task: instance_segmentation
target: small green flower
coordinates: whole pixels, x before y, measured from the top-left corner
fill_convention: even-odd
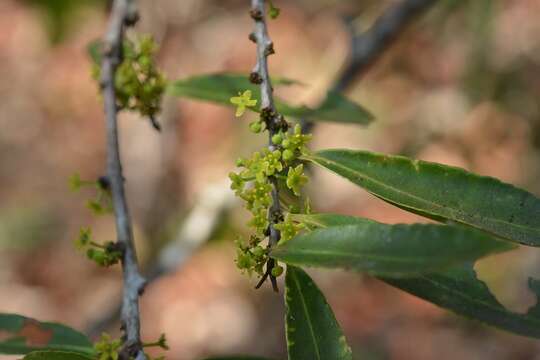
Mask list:
[[[106,211],[99,201],[100,200],[92,199],[90,200],[88,200],[86,204],[86,207],[94,213],[94,215],[102,215],[106,213]]]
[[[251,99],[252,94],[250,90],[247,90],[242,93],[239,93],[238,96],[230,98],[230,102],[233,104],[237,106],[236,113],[235,111],[235,116],[238,117],[242,116],[247,108],[255,106],[257,104],[257,100],[255,99]]]
[[[95,247],[89,247],[86,251],[86,256],[91,260],[95,262],[99,265],[103,267],[108,267],[112,265],[117,264],[121,259],[122,253],[116,250],[115,243],[109,242],[104,245],[95,244],[94,242],[89,244]]]
[[[257,246],[251,250],[254,256],[256,257],[260,257],[265,255],[265,251],[261,246]]]
[[[294,152],[289,149],[285,149],[283,152],[283,160],[288,161],[292,160],[294,157]]]
[[[145,343],[143,343],[143,347],[159,347],[165,350],[169,350],[169,347],[167,343],[166,335],[162,333],[157,341],[153,342]]]
[[[103,333],[99,341],[94,344],[94,348],[97,354],[97,360],[118,360],[119,356],[119,352],[121,348],[121,340],[117,339],[115,340],[111,339],[110,335],[106,333]]]
[[[75,245],[77,249],[81,250],[89,244],[91,240],[91,229],[86,227],[84,227],[80,229],[80,230],[78,238],[75,241]]]
[[[271,140],[273,144],[278,145],[282,142],[282,138],[283,138],[281,133],[277,133],[272,136]]]
[[[231,179],[231,184],[230,188],[235,191],[236,195],[243,191],[245,182],[240,175],[230,171],[229,175],[230,181]]]
[[[72,191],[78,191],[82,187],[83,183],[78,173],[75,173],[69,177],[69,186]]]
[[[271,271],[271,275],[275,277],[279,277],[283,272],[284,270],[282,266],[278,265],[277,265],[273,267]]]
[[[270,193],[271,185],[267,185],[263,187],[256,186],[256,187],[253,191],[253,210],[259,211],[259,209],[268,207],[271,203],[271,198]]]
[[[144,117],[154,117],[160,110],[161,97],[165,90],[167,82],[164,76],[157,67],[154,60],[154,56],[157,50],[157,46],[152,37],[146,36],[133,41],[125,39],[123,43],[123,61],[118,67],[115,76],[115,81],[116,99],[118,108],[139,112]],[[96,81],[100,81],[100,75],[101,71],[99,63],[93,65],[92,76]]]
[[[274,152],[268,153],[266,154],[263,160],[263,167],[265,172],[267,176],[271,176],[275,174],[277,172],[279,172],[283,170],[283,165],[280,160],[281,160],[281,151],[277,150],[272,151]]]
[[[285,242],[291,239],[296,236],[299,231],[305,227],[302,223],[295,223],[291,218],[290,214],[287,214],[284,221],[275,225],[275,228],[280,231],[280,243]]]
[[[288,173],[286,183],[287,187],[293,191],[295,195],[300,196],[300,188],[308,182],[308,178],[303,173],[303,163],[294,168],[290,166]]]
[[[237,254],[236,263],[237,267],[241,270],[246,270],[249,272],[251,269],[255,264],[255,262],[249,254],[244,252],[240,250],[238,250]]]
[[[272,1],[270,1],[269,4],[269,15],[271,19],[276,19],[280,14],[281,9],[274,6]]]
[[[259,233],[263,233],[266,229],[267,228],[269,223],[267,218],[266,209],[262,208],[263,209],[259,209],[255,214],[254,212],[252,219],[248,222],[248,226],[255,228],[255,230]]]
[[[245,167],[246,165],[246,160],[242,158],[238,158],[236,161],[236,166],[239,167]]]
[[[263,127],[261,121],[255,121],[249,124],[249,128],[253,133],[257,133],[256,134],[261,132]]]

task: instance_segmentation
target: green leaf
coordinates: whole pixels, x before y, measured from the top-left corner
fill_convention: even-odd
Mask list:
[[[341,150],[322,150],[305,158],[344,177],[382,199],[405,210],[438,220],[442,218],[469,225],[503,238],[526,245],[540,246],[540,199],[525,191],[493,178],[476,175],[459,168],[406,158],[363,151]]]
[[[286,332],[289,360],[352,360],[352,354],[345,337],[331,309],[324,296],[310,277],[301,269],[288,265],[285,282],[286,320]]]
[[[251,83],[247,77],[243,75],[230,73],[219,73],[221,74],[200,75],[172,82],[168,88],[168,92],[175,96],[213,102],[231,107],[230,98],[249,89],[260,105],[260,97],[259,86]],[[278,111],[285,116],[335,122],[363,124],[367,124],[373,120],[373,116],[361,106],[349,100],[337,92],[329,92],[326,98],[320,106],[314,109],[303,106],[292,106],[278,99],[274,100]],[[273,85],[291,85],[298,83],[292,80],[279,78],[272,78]]]
[[[78,353],[74,352],[60,351],[56,351],[37,351],[30,353],[23,358],[23,360],[93,360],[93,357],[88,356]]]
[[[540,281],[529,278],[529,288],[537,295],[538,303],[525,314],[511,312],[502,306],[491,293],[486,285],[481,281],[477,277],[472,264],[468,264],[442,273],[423,275],[416,278],[400,279],[382,278],[386,283],[461,315],[507,331],[526,336],[540,338]]]
[[[495,298],[484,283],[477,278],[473,264],[469,263],[434,274],[426,274],[411,278],[400,278],[380,277],[378,278],[393,286],[468,318],[475,319],[492,326],[526,336],[540,338],[540,281],[530,278],[529,287],[537,296],[538,300],[536,305],[525,314],[511,312],[504,308]],[[322,227],[340,226],[357,223],[358,218],[349,216],[326,214],[316,214],[314,215],[294,215],[295,220],[302,221],[309,226]]]
[[[0,353],[5,354],[25,354],[37,350],[61,350],[86,354],[94,354],[93,345],[87,337],[81,333],[61,324],[48,322],[42,322],[22,316],[14,314],[4,314],[0,313]]]
[[[510,243],[496,240],[484,233],[470,228],[435,224],[407,224],[388,225],[366,219],[330,214],[296,216],[296,220],[306,221],[308,226],[316,224],[322,228],[300,235],[278,246],[271,251],[271,256],[288,264],[307,266],[350,269],[367,272],[371,274],[398,277],[412,276],[424,273],[438,271],[468,261],[477,259],[492,253],[504,251],[514,248]]]

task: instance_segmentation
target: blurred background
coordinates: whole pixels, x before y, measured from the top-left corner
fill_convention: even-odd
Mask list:
[[[66,179],[76,171],[90,181],[103,175],[105,154],[102,104],[91,76],[86,44],[103,35],[107,19],[107,1],[89,0],[1,0],[0,9],[0,312],[13,312],[43,320],[63,322],[95,337],[104,331],[119,335],[119,325],[115,315],[121,294],[120,268],[99,269],[72,246],[81,226],[91,226],[97,240],[115,239],[113,216],[93,216],[84,203],[95,195],[92,190],[70,193]],[[189,360],[211,355],[244,353],[286,359],[282,294],[274,294],[268,286],[255,292],[256,279],[241,275],[235,268],[233,239],[246,232],[248,215],[230,193],[227,176],[238,156],[245,156],[263,145],[264,139],[248,132],[249,115],[239,120],[228,107],[166,97],[163,103],[161,134],[153,130],[148,121],[127,113],[121,115],[121,144],[129,201],[141,265],[153,280],[141,300],[143,339],[153,340],[166,333],[171,347],[167,359]],[[346,147],[398,154],[459,166],[484,175],[494,176],[540,195],[540,2],[536,0],[438,0],[400,29],[394,42],[346,88],[347,95],[367,107],[377,118],[368,128],[317,123],[312,148]],[[505,333],[456,316],[367,276],[334,271],[310,271],[332,306],[357,359],[540,359],[540,344],[534,340]],[[274,0],[282,15],[269,24],[277,55],[270,57],[270,74],[298,80],[303,84],[275,90],[292,103],[316,105],[339,78],[351,57],[350,33],[366,31],[380,15],[401,1]],[[170,80],[198,74],[222,71],[250,72],[255,60],[255,48],[247,38],[252,27],[247,0],[140,0],[141,19],[136,31],[152,34],[161,45],[159,62]],[[540,251],[530,248],[523,248],[476,263],[477,272],[502,304],[516,312],[524,312],[538,301],[527,287],[528,277],[540,277]],[[315,211],[365,216],[386,223],[427,221],[388,205],[341,179],[315,169],[308,189]]]

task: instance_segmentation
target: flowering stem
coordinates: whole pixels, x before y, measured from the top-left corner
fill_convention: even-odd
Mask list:
[[[250,14],[255,22],[255,27],[254,32],[250,35],[250,39],[257,43],[257,59],[256,64],[250,76],[252,82],[260,85],[261,99],[261,116],[265,122],[269,135],[269,150],[274,151],[275,147],[272,141],[272,137],[280,131],[283,125],[283,118],[277,111],[274,104],[273,94],[273,90],[268,70],[268,66],[267,57],[274,53],[273,44],[268,34],[265,18],[265,0],[252,0]],[[269,177],[272,188],[271,194],[272,202],[268,213],[269,227],[269,240],[268,247],[270,248],[276,245],[280,239],[280,231],[275,228],[276,223],[282,220],[283,216],[279,200],[279,192],[276,176]],[[269,276],[274,291],[278,291],[276,279],[271,273],[276,261],[270,258],[266,265],[266,271],[256,288],[259,288],[266,280]]]
[[[134,0],[114,0],[108,30],[104,39],[104,54],[102,62],[102,77],[101,82],[103,89],[104,104],[106,119],[107,145],[107,178],[110,184],[116,222],[117,240],[124,250],[122,254],[122,261],[124,285],[122,309],[122,328],[125,334],[125,341],[120,354],[120,359],[147,360],[142,348],[140,336],[139,296],[144,289],[145,281],[140,274],[133,239],[133,231],[125,194],[119,146],[117,120],[118,107],[116,102],[115,79],[116,70],[122,61],[122,50],[125,27],[133,24],[138,20]]]

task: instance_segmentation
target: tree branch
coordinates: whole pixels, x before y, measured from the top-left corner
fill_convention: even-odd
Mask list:
[[[347,64],[332,87],[332,91],[341,92],[346,90],[376,62],[379,58],[394,42],[403,32],[406,27],[418,16],[435,4],[439,0],[404,0],[387,9],[374,23],[368,30],[361,34],[357,35],[351,27],[349,22],[346,19],[351,35],[351,53]],[[303,132],[310,132],[315,124],[307,119],[302,119],[301,123]]]
[[[154,263],[153,262],[145,272],[148,285],[163,275],[179,269],[188,261],[194,252],[205,244],[220,225],[224,214],[234,205],[236,198],[230,190],[229,179],[224,179],[223,182],[208,185],[199,195],[197,200],[192,209],[186,217],[173,239],[159,251]],[[98,336],[101,332],[105,331],[117,321],[121,312],[121,304],[116,304],[100,318],[89,326],[86,331],[90,336]]]
[[[395,40],[415,18],[435,4],[439,0],[404,0],[386,10],[374,23],[368,30],[359,36],[353,37],[352,46],[352,51],[350,63],[335,86],[336,91],[341,91],[347,88],[356,77],[363,74],[382,54]]]
[[[110,184],[116,222],[117,240],[123,251],[122,262],[124,287],[123,291],[122,312],[122,328],[125,335],[124,344],[120,354],[120,359],[128,359],[132,357],[138,360],[146,359],[142,347],[140,336],[139,296],[144,290],[145,280],[140,274],[133,239],[133,234],[131,221],[126,200],[120,155],[118,135],[117,116],[118,110],[116,102],[115,85],[115,75],[117,67],[122,61],[122,49],[125,26],[133,25],[137,19],[135,4],[132,0],[114,0],[108,30],[104,38],[105,44],[104,54],[102,62],[102,82],[106,122],[107,144],[107,176]]]
[[[273,89],[269,75],[267,57],[274,53],[273,44],[268,34],[265,16],[265,0],[252,0],[250,14],[255,22],[255,27],[254,32],[250,35],[250,39],[257,43],[257,59],[256,64],[250,76],[252,82],[260,85],[261,99],[261,116],[265,122],[269,135],[269,146],[270,151],[275,150],[271,137],[287,126],[285,120],[277,111],[274,104],[273,93]],[[273,226],[283,218],[279,198],[279,193],[277,181],[276,177],[270,177],[270,181],[272,185],[272,190],[271,194],[272,200],[268,215],[269,225],[269,248],[274,246],[280,241],[280,232]],[[256,288],[260,287],[269,276],[274,291],[278,291],[276,278],[270,273],[275,264],[274,259],[269,259],[266,265],[266,272],[257,285]]]

